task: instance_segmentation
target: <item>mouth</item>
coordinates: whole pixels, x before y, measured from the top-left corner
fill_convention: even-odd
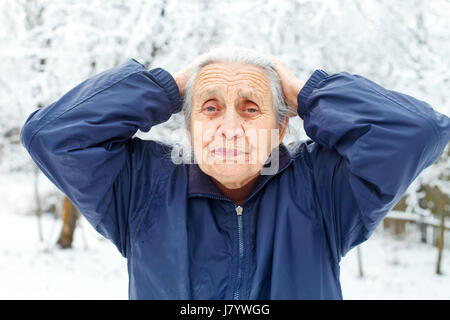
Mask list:
[[[237,149],[225,148],[220,147],[218,148],[212,149],[212,152],[213,156],[217,156],[226,157],[235,157],[246,154],[247,153]]]

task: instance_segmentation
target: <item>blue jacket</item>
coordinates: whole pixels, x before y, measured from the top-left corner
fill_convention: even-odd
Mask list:
[[[276,174],[259,177],[249,197],[240,208],[223,194],[195,164],[174,164],[170,158],[170,147],[161,143],[132,138],[138,129],[146,132],[153,126],[167,121],[172,114],[181,111],[181,97],[175,81],[167,71],[157,68],[149,70],[133,59],[124,64],[87,79],[50,105],[31,114],[21,132],[21,141],[45,175],[68,196],[97,231],[112,241],[127,260],[129,277],[129,299],[342,299],[339,260],[353,247],[365,241],[422,170],[431,165],[442,153],[450,137],[450,119],[435,111],[427,104],[404,94],[388,90],[360,76],[343,73],[331,75],[317,69],[308,80],[298,96],[298,114],[303,119],[306,132],[311,139],[303,142],[298,152],[291,155],[281,144],[279,169]]]

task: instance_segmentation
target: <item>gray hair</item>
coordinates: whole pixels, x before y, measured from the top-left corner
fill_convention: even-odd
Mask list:
[[[258,67],[268,75],[269,81],[271,88],[273,100],[273,107],[277,121],[278,128],[280,129],[285,126],[285,121],[290,113],[290,108],[287,103],[282,88],[280,79],[271,60],[268,56],[261,52],[251,49],[235,47],[218,47],[202,55],[196,60],[189,78],[185,86],[185,95],[183,101],[182,110],[184,117],[186,129],[186,133],[190,135],[190,121],[193,99],[194,88],[195,82],[200,71],[204,67],[210,64],[219,62],[249,64]],[[174,163],[191,163],[195,161],[192,146],[181,143],[175,143],[171,156]],[[291,154],[295,153],[300,143],[296,140],[285,145]],[[287,132],[292,127],[288,125]]]

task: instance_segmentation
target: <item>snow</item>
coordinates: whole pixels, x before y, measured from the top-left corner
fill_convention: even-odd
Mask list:
[[[128,278],[126,268],[126,260],[120,254],[113,244],[101,237],[85,219],[81,219],[74,234],[73,248],[66,250],[59,249],[55,244],[59,235],[62,223],[61,219],[56,219],[50,214],[42,215],[42,226],[44,241],[40,243],[38,232],[36,216],[30,215],[27,211],[30,206],[24,199],[32,199],[32,186],[29,182],[30,177],[22,174],[0,175],[2,183],[0,187],[0,240],[0,299],[128,299]],[[41,184],[42,190],[51,188],[48,181],[45,186]]]
[[[126,270],[126,261],[111,244],[95,235],[93,228],[86,232],[85,244],[78,234],[87,230],[78,230],[73,249],[67,250],[62,250],[52,245],[50,248],[42,247],[39,243],[36,228],[36,218],[30,217],[8,215],[1,217],[8,223],[3,223],[0,227],[0,240],[2,244],[0,248],[0,258],[2,262],[0,266],[0,299],[127,299],[128,281]],[[43,222],[44,229],[53,228],[60,230],[60,222],[47,218]],[[56,242],[54,238],[52,244]]]
[[[170,72],[181,70],[201,53],[218,45],[234,45],[260,49],[283,60],[300,79],[306,80],[315,69],[324,69],[330,74],[343,71],[363,75],[389,89],[402,92],[428,102],[434,109],[446,115],[450,114],[448,82],[450,75],[449,1],[441,0],[393,2],[386,0],[358,2],[297,0],[293,2],[272,0],[222,1],[143,0],[127,1],[76,0],[58,1],[38,0],[18,1],[0,1],[0,69],[6,77],[0,78],[0,233],[0,298],[47,299],[127,299],[127,281],[126,262],[111,243],[102,239],[85,220],[81,220],[71,251],[58,249],[55,244],[62,222],[47,214],[42,217],[44,243],[39,242],[37,222],[31,211],[34,206],[32,182],[34,164],[19,141],[19,131],[28,116],[39,107],[47,106],[85,79],[134,58],[143,63],[148,68],[161,67]],[[342,260],[342,287],[346,299],[411,299],[449,299],[449,275],[439,276],[434,274],[437,253],[435,248],[418,243],[414,240],[400,241],[389,238],[379,232],[361,247],[366,277],[358,279],[356,251],[352,251]],[[422,172],[406,191],[406,203],[408,215],[426,214],[430,211],[417,206],[424,194],[419,192],[421,185],[436,186],[445,194],[450,195],[450,185],[445,178],[450,171],[449,143],[443,157]],[[169,142],[178,141],[181,137],[170,133],[177,128],[183,128],[182,118],[173,116],[169,121],[153,128],[146,137]],[[307,137],[299,117],[291,119],[293,131],[285,136],[287,140]],[[55,192],[55,188],[41,175],[41,191]],[[444,254],[443,270],[449,272],[450,268],[447,249]],[[52,193],[43,196],[43,202],[53,202]]]
[[[428,215],[421,216],[418,214],[413,213],[409,212],[396,211],[392,211],[388,213],[387,217],[392,218],[405,220],[410,221],[422,222],[431,225],[438,227],[441,225],[440,217],[435,217],[437,216],[431,215],[428,211]],[[450,229],[450,221],[446,220],[444,224],[446,229]]]
[[[29,212],[30,204],[22,200],[32,198],[32,187],[29,175],[15,173],[0,175],[0,222],[0,299],[115,299],[122,300],[128,298],[128,279],[126,261],[112,244],[100,236],[84,218],[80,220],[74,236],[73,249],[60,250],[55,244],[61,227],[61,221],[46,213],[42,217],[43,242],[39,242],[37,218]],[[365,278],[359,278],[356,250],[350,251],[341,261],[341,282],[344,299],[450,299],[450,278],[449,274],[439,275],[434,274],[437,255],[437,248],[410,240],[398,240],[386,235],[379,229],[361,248]],[[446,250],[443,256],[442,271],[450,273],[450,250]],[[51,189],[51,184],[44,177],[40,182],[41,193]]]
[[[361,245],[362,262],[364,273],[364,278],[359,278],[356,249],[351,250],[341,261],[341,283],[344,299],[350,300],[357,299],[399,299],[403,300],[410,299],[450,299],[450,253],[450,249],[444,252],[441,267],[445,275],[437,275],[435,271],[438,251],[435,247],[406,239],[400,240],[385,234],[380,229],[367,241]]]

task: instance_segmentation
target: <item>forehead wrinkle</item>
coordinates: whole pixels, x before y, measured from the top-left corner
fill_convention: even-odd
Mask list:
[[[245,65],[239,68],[235,66],[228,67],[224,65],[211,64],[206,66],[201,69],[197,77],[194,87],[194,91],[199,99],[204,100],[213,96],[221,97],[228,96],[230,92],[234,92],[240,97],[258,101],[258,104],[265,104],[265,100],[268,99],[268,95],[272,95],[271,85],[268,76],[264,71],[250,65]]]
[[[221,81],[233,83],[242,81],[243,82],[248,82],[250,81],[262,86],[270,87],[270,82],[263,76],[257,74],[249,73],[243,73],[227,75],[220,73],[214,72],[213,74],[212,72],[209,74],[200,74],[197,81],[202,82],[215,81],[213,82]]]
[[[217,69],[222,70],[223,73],[229,73],[234,74],[236,71],[241,72],[246,72],[264,74],[265,70],[257,66],[255,66],[251,64],[243,64],[239,63],[235,64],[231,63],[232,64],[225,63],[227,64],[217,63],[211,63],[201,68],[201,72],[216,72]]]
[[[271,92],[270,87],[266,82],[263,82],[258,79],[240,79],[219,79],[215,76],[208,79],[200,79],[197,81],[195,91],[200,92],[201,96],[206,95],[220,95],[220,90],[217,86],[238,87],[242,91],[243,89],[242,95],[245,92],[252,96],[254,91],[259,91],[262,93],[266,91]],[[241,88],[245,86],[247,88]],[[246,89],[250,87],[252,89]]]
[[[212,78],[222,77],[227,81],[235,81],[239,79],[246,80],[249,78],[254,81],[263,83],[268,86],[270,86],[269,78],[265,70],[263,70],[258,67],[251,65],[244,64],[242,65],[238,65],[218,64],[214,63],[205,66],[200,70],[198,79],[200,80],[201,78],[205,80]],[[244,79],[241,77],[244,76]]]

